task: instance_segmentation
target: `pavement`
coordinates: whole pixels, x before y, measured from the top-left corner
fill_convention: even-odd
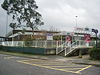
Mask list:
[[[82,58],[77,57],[79,56],[65,58],[61,59],[56,59],[59,61],[69,62],[73,63],[78,64],[91,65],[100,67],[100,60],[91,60],[89,56],[90,55],[83,55]]]
[[[30,55],[17,53],[5,52],[1,52],[0,50],[0,54],[6,54],[11,55],[24,57],[29,58],[39,59],[46,60],[56,61],[60,62],[58,61],[63,62],[67,62],[71,63],[80,64],[91,65],[100,67],[100,61],[94,60],[90,60],[90,59],[89,55],[83,55],[82,58],[77,57],[79,56],[70,57],[66,57],[55,55]]]
[[[90,65],[78,64],[73,63],[73,61],[75,61],[85,59],[87,58],[87,56],[83,56],[83,58],[82,59],[77,57],[65,57],[54,55],[30,55],[24,54],[4,52],[0,52],[0,67],[3,67],[0,70],[0,75],[42,75],[40,74],[45,75],[81,75],[79,74],[84,75],[100,75],[100,67]]]

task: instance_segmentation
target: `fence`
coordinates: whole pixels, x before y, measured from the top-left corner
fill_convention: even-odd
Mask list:
[[[88,43],[83,40],[79,40],[77,41],[76,41],[72,43],[70,43],[66,42],[59,46],[57,46],[56,50],[56,54],[60,54],[60,53],[65,51],[65,57],[66,55],[66,54],[72,51],[76,48],[80,48],[83,47],[81,48],[87,47],[91,47],[95,46],[95,41],[92,41]]]
[[[46,48],[56,48],[57,46],[62,44],[63,43],[65,42],[63,41],[56,41],[52,40],[54,41],[50,41],[44,40],[46,41],[37,40],[35,41],[7,41],[1,42],[1,45],[6,46],[14,46],[25,47],[29,46],[27,47],[33,47]]]
[[[34,41],[6,41],[0,42],[0,45],[7,46],[14,46],[25,47],[29,46],[27,47],[34,47],[47,48],[60,48],[68,46],[68,42],[62,41],[56,41],[52,40],[54,41],[50,41],[44,40],[45,41],[41,40],[38,40]],[[82,45],[86,46],[86,42],[81,40],[79,42],[78,40],[76,44],[78,45]],[[87,45],[91,46],[95,45],[95,41],[92,41],[88,44]]]

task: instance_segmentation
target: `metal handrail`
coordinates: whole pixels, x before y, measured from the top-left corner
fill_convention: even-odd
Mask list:
[[[82,41],[77,41],[71,44],[70,46],[68,46],[68,50],[66,51],[66,49],[65,49],[65,56],[77,48],[81,47],[81,46],[84,46],[87,47],[87,44],[85,42]],[[80,43],[78,44],[78,42]],[[67,51],[69,51],[67,52]],[[84,43],[85,43],[85,44]]]
[[[65,49],[68,45],[68,42],[67,41],[62,44],[58,46],[57,46],[56,50],[56,54],[58,54],[65,50]],[[61,48],[60,49],[60,50],[57,49]]]

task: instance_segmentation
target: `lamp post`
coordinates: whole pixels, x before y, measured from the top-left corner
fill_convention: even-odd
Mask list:
[[[92,29],[92,32],[94,32],[96,36],[96,49],[97,47],[97,38],[98,30],[96,29]]]
[[[79,53],[79,58],[82,58],[82,50],[80,48]],[[78,23],[77,25],[77,20],[78,16],[75,16],[76,20],[76,30],[77,32]],[[78,32],[75,33],[77,33],[77,37],[75,38],[77,38],[76,42],[78,43]]]
[[[77,24],[78,26],[77,21],[78,16],[75,16],[76,20],[75,18],[76,22],[76,31],[77,37],[76,37],[78,40],[77,28]]]
[[[6,22],[6,34],[7,36],[7,31],[8,25],[7,27],[8,23],[8,15],[7,13]]]
[[[76,30],[75,28],[76,34],[76,39],[75,39],[77,43],[78,39],[78,34],[77,29],[78,25],[77,20],[78,16],[75,16],[76,20],[75,18],[76,22]]]
[[[8,38],[7,37],[7,33],[8,29],[7,31],[8,25],[8,14],[6,14],[6,31],[5,35],[6,39],[5,38],[6,42]]]
[[[77,27],[77,20],[78,16],[74,16],[76,17],[76,29]]]

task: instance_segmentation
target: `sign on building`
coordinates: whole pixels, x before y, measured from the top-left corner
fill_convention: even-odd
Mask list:
[[[47,33],[47,40],[53,40],[53,34],[51,33]]]
[[[66,36],[66,41],[69,42],[73,41],[72,40],[72,37],[69,35]]]
[[[84,38],[86,42],[90,42],[91,40],[90,36],[91,35],[88,34],[84,35]]]
[[[82,28],[78,27],[74,29],[75,31],[80,32],[86,33],[87,32],[91,32],[91,29],[89,28]]]

